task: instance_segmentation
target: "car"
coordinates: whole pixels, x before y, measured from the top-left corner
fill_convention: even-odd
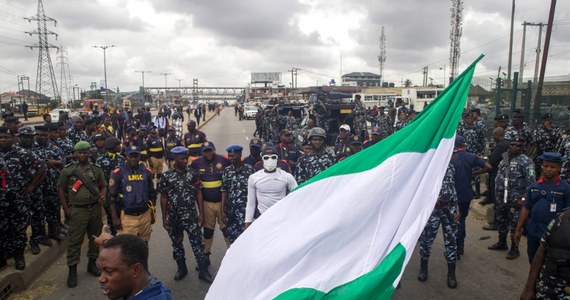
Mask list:
[[[245,105],[244,108],[244,115],[245,119],[255,119],[256,117],[257,112],[258,108],[255,106]]]
[[[70,109],[65,109],[57,108],[59,109],[54,109],[49,113],[53,122],[59,122],[60,116],[61,114],[66,113],[70,116],[69,117],[75,116],[79,116],[80,115],[79,112],[74,111]]]

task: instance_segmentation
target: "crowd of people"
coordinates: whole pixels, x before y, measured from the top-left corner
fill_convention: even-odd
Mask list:
[[[148,245],[151,235],[151,227],[157,220],[157,201],[160,208],[162,224],[172,241],[173,257],[177,264],[174,280],[181,280],[189,274],[182,240],[186,231],[196,261],[199,280],[212,283],[208,267],[217,223],[228,247],[261,215],[299,185],[333,165],[375,144],[406,125],[416,114],[399,103],[392,114],[399,116],[395,123],[383,107],[367,110],[357,96],[351,125],[340,124],[334,148],[327,148],[328,125],[320,112],[307,108],[307,121],[302,123],[290,115],[281,117],[275,109],[259,109],[254,136],[249,143],[249,155],[244,157],[242,145],[232,145],[219,155],[213,142],[198,127],[205,119],[205,107],[197,105],[188,108],[186,123],[182,107],[161,107],[154,118],[147,107],[134,114],[130,111],[95,111],[88,117],[73,116],[53,124],[47,114],[42,126],[24,126],[13,116],[7,117],[0,129],[0,174],[2,189],[0,200],[0,268],[7,267],[7,259],[14,258],[16,269],[25,269],[24,250],[28,241],[32,255],[41,253],[40,245],[49,246],[69,236],[67,263],[69,269],[67,285],[72,288],[77,286],[77,271],[84,235],[89,239],[87,272],[99,277],[110,257],[104,259],[94,237],[101,233],[105,218],[110,236],[133,235]],[[472,199],[485,195],[482,204],[493,204],[497,213],[487,228],[498,228],[498,242],[489,246],[489,250],[508,250],[506,259],[515,259],[520,255],[518,247],[522,235],[526,233],[528,259],[539,258],[545,267],[533,266],[525,294],[568,296],[568,238],[560,238],[558,232],[568,232],[568,217],[555,217],[570,205],[570,186],[567,181],[570,170],[566,158],[570,153],[570,138],[552,125],[552,115],[544,114],[540,127],[533,131],[528,128],[520,110],[496,118],[491,142],[485,140],[486,126],[476,108],[465,112],[458,128],[454,151],[435,208],[420,238],[421,265],[418,280],[425,281],[428,277],[428,260],[440,223],[444,233],[445,255],[448,265],[447,287],[457,288],[456,263],[465,253],[466,221]],[[303,146],[295,143],[292,131],[302,132]],[[486,174],[486,192],[480,193],[481,174]],[[209,111],[218,114],[220,107],[213,105]],[[149,268],[142,264],[141,275]],[[29,240],[26,231],[29,225],[31,229]],[[510,248],[506,240],[510,234]]]

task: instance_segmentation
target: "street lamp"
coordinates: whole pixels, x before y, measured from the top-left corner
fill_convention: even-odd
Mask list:
[[[443,70],[444,76],[443,84],[443,88],[445,88],[446,80],[447,82],[446,75],[446,65],[443,65],[445,66],[439,68],[439,70]]]
[[[164,75],[165,79],[165,103],[168,99],[167,94],[167,76],[171,74],[172,73],[161,73],[159,74]]]
[[[142,75],[142,83],[141,96],[141,100],[143,103],[144,105],[144,73],[151,73],[151,71],[136,71],[134,72],[141,73]]]
[[[104,57],[104,73],[105,89],[105,93],[106,95],[107,86],[107,82],[106,65],[106,51],[108,48],[112,48],[116,46],[114,45],[106,45],[102,46],[93,46],[94,48],[98,48],[103,49]]]

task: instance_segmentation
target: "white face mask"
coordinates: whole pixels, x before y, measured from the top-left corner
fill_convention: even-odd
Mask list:
[[[275,170],[277,166],[277,155],[265,155],[261,158],[263,158],[263,166],[266,171],[271,172]]]

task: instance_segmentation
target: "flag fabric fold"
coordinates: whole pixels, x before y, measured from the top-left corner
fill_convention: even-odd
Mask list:
[[[386,299],[391,297],[435,204],[447,166],[453,151],[455,132],[463,111],[476,64],[484,56],[480,56],[406,127],[371,147],[347,158],[309,180],[268,210],[245,231],[227,251],[215,280],[208,292],[206,299]]]

